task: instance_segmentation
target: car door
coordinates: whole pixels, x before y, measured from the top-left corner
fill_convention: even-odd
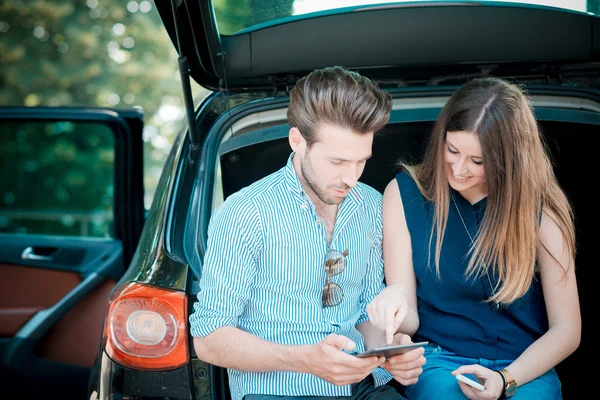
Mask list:
[[[99,345],[108,296],[130,261],[139,237],[144,220],[142,146],[143,114],[136,110],[118,110],[79,108],[41,108],[5,107],[0,109],[0,330],[0,394],[14,393],[28,398],[55,393],[64,398],[71,396],[81,398],[86,392],[89,372]]]

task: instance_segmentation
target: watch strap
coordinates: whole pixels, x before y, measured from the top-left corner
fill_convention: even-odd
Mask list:
[[[505,368],[502,369],[497,371],[502,375],[504,382],[504,397],[510,397],[514,395],[516,393],[517,385],[516,381],[510,372],[510,371]]]

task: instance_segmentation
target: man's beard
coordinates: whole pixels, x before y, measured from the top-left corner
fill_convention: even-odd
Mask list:
[[[331,205],[337,205],[341,203],[344,199],[335,198],[327,194],[327,187],[323,188],[317,183],[317,179],[313,168],[308,156],[306,154],[302,159],[300,165],[302,175],[305,181],[310,188],[315,194],[324,204]],[[340,184],[344,186],[342,187],[331,186],[332,189],[341,190],[347,190],[350,188],[346,185]]]

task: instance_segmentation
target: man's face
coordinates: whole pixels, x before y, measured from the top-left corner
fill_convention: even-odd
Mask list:
[[[316,140],[310,147],[306,146],[306,142],[295,150],[300,162],[300,177],[310,197],[314,197],[311,192],[323,203],[329,205],[335,205],[340,204],[348,193],[357,183],[372,152],[373,133],[358,134],[348,129],[328,124],[319,124],[315,133]]]

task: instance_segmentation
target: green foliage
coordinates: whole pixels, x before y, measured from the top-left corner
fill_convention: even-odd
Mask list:
[[[2,35],[0,50],[2,57],[0,104],[41,105],[64,105],[129,106],[138,105],[151,114],[157,110],[163,96],[168,95],[179,97],[181,90],[175,73],[176,55],[172,45],[153,6],[150,12],[130,12],[127,8],[127,2],[112,0],[90,0],[86,1],[56,0],[51,2],[40,0],[13,0],[0,4],[0,14],[9,27]]]
[[[175,137],[185,125],[185,118],[176,51],[152,2],[145,0],[9,0],[0,3],[0,105],[39,106],[90,106],[120,108],[141,107],[145,116],[144,148],[146,197],[145,204],[149,206],[167,154]],[[7,179],[0,180],[0,232],[83,234],[106,236],[109,232],[110,212],[112,208],[113,160],[106,157],[114,148],[105,131],[100,140],[92,127],[85,127],[85,135],[79,127],[71,132],[62,131],[59,136],[51,132],[57,124],[35,125],[27,126],[17,125],[1,130],[0,168]],[[215,0],[215,6],[221,32],[227,34],[252,25],[291,14],[293,0],[285,0],[278,3],[267,0]],[[197,101],[208,92],[193,83],[192,87]]]
[[[175,137],[183,127],[185,119],[176,51],[152,2],[141,0],[120,1],[114,0],[52,0],[9,0],[0,3],[0,105],[41,106],[91,106],[121,108],[139,107],[144,110],[145,120],[144,147],[146,202],[149,207],[166,156]],[[20,159],[9,162],[6,158],[0,162],[1,169],[7,176],[18,177],[24,163],[44,159],[47,164],[65,165],[54,147],[32,130],[27,154],[23,149],[12,155]],[[98,202],[97,193],[105,191],[106,180],[98,179],[86,179],[86,190],[71,193],[69,202],[62,205],[65,212],[84,205],[88,200]],[[90,152],[80,149],[86,164],[68,164],[75,174],[92,172],[102,165],[103,151]],[[0,186],[0,211],[11,207],[3,197],[16,183],[8,184],[5,180]],[[10,132],[2,129],[0,154],[10,153]],[[36,198],[36,185],[18,186],[23,199]],[[194,95],[205,96],[207,91],[193,84]],[[62,138],[74,145],[77,137],[70,135]],[[22,207],[36,207],[32,204],[21,203]],[[56,193],[48,198],[49,202],[57,198]]]
[[[149,207],[166,156],[175,137],[185,125],[185,118],[176,51],[152,2],[145,0],[10,0],[0,2],[0,105],[41,106],[89,106],[123,108],[142,107],[145,117],[144,148],[146,203]],[[89,127],[85,136],[79,128],[69,134],[63,132],[58,136],[47,133],[48,126],[5,128],[0,134],[0,168],[8,179],[0,180],[0,215],[0,231],[78,234],[69,215],[110,212],[112,187],[112,160],[107,163],[106,156],[114,147],[104,142],[91,148],[82,142],[97,137]],[[267,0],[215,0],[215,8],[221,32],[228,34],[258,23],[292,14],[292,0],[274,2]],[[32,212],[63,214],[63,218],[58,220],[31,219]],[[193,84],[194,95],[197,99],[208,94],[205,90]],[[92,235],[106,236],[106,225],[100,230],[87,232]],[[29,215],[21,214],[22,218],[14,216],[17,211],[28,211]]]
[[[0,181],[0,232],[73,235],[104,237],[112,236],[111,228],[113,204],[114,176],[114,153],[115,145],[112,131],[108,126],[95,123],[76,123],[64,121],[51,123],[37,122],[15,122],[5,123],[2,133],[3,144],[0,148],[0,170],[11,172]]]
[[[226,35],[231,35],[242,29],[271,20],[292,15],[293,7],[294,0],[280,0],[276,1],[270,0],[214,0],[213,2],[220,33]]]

